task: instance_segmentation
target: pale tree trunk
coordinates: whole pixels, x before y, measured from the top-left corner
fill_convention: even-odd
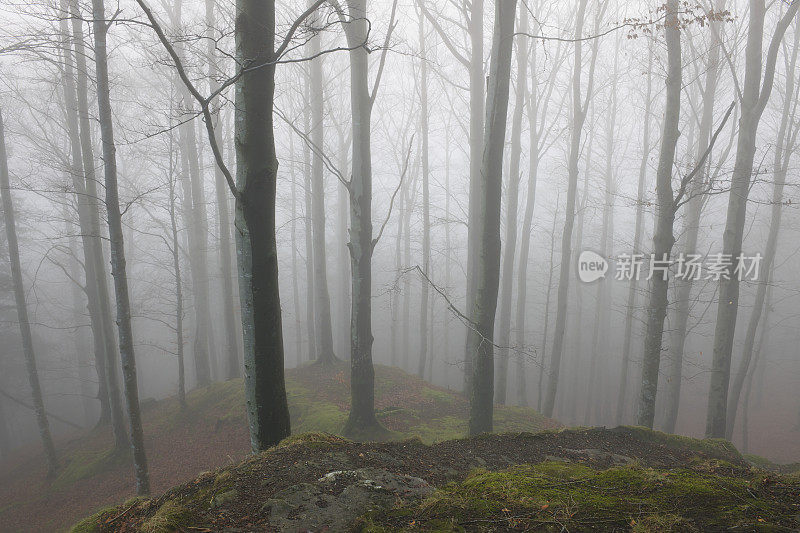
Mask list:
[[[127,412],[129,423],[137,494],[148,494],[150,490],[149,479],[139,404],[134,346],[123,237],[122,216],[119,202],[116,163],[116,150],[114,138],[108,69],[107,46],[107,27],[103,0],[92,0],[93,16],[94,44],[100,128],[102,141],[106,193],[105,198],[109,230],[112,272],[116,297],[117,325]]]
[[[405,187],[406,198],[405,199],[405,210],[403,216],[404,246],[404,266],[409,267],[411,260],[411,235],[410,231],[411,217],[416,201],[416,183],[417,173],[419,169],[419,160],[417,159],[410,179]],[[402,323],[403,328],[402,333],[402,338],[403,342],[401,366],[406,371],[410,371],[409,358],[410,348],[411,318],[410,314],[412,295],[412,291],[411,280],[409,276],[404,276],[402,296],[403,296]]]
[[[556,206],[553,217],[553,223],[551,229],[548,275],[546,292],[543,331],[541,346],[541,354],[546,353],[550,310],[553,277],[554,269],[555,240],[558,215],[558,206]],[[544,374],[540,368],[538,375],[537,394],[537,410],[541,410],[542,399],[543,397],[542,390],[543,378]]]
[[[77,259],[79,251],[72,216],[69,210],[67,201],[65,201],[63,211],[65,223],[65,232],[68,237],[71,257],[69,261],[69,269],[71,281],[72,318],[74,327],[75,363],[76,371],[74,376],[76,381],[75,393],[81,398],[81,405],[83,412],[84,427],[92,427],[92,408],[89,371],[89,361],[88,354],[90,350],[86,337],[81,326],[85,310],[88,306],[84,302],[84,298],[88,284],[81,285],[80,263]]]
[[[742,453],[748,453],[749,449],[749,413],[751,392],[752,392],[753,379],[757,366],[762,357],[765,337],[770,325],[769,320],[771,311],[773,286],[770,284],[768,287],[766,297],[764,301],[764,318],[754,354],[753,365],[749,370],[747,375],[744,396],[742,403],[742,444],[741,449]],[[771,271],[768,275],[768,282],[771,283],[773,277]]]
[[[231,251],[231,218],[228,201],[228,191],[224,175],[219,167],[215,165],[215,191],[218,214],[219,250],[219,258],[222,281],[222,309],[225,331],[225,375],[228,379],[241,377],[241,366],[239,356],[240,349],[234,309],[234,278]],[[206,22],[209,90],[214,93],[220,85],[217,79],[221,74],[215,47],[216,27],[215,0],[205,0]],[[217,107],[214,114],[215,124],[214,130],[222,157],[224,157],[224,149],[221,132],[222,128],[221,109]]]
[[[176,295],[176,307],[175,312],[176,324],[175,328],[178,365],[178,399],[182,408],[186,408],[185,365],[184,340],[184,331],[183,321],[184,317],[182,279],[180,264],[179,242],[176,214],[176,202],[175,185],[172,166],[172,155],[170,155],[169,198],[169,207],[171,238],[171,249]],[[172,137],[169,141],[172,145]]]
[[[642,157],[639,168],[632,254],[641,254],[641,247],[643,228],[643,219],[644,199],[650,149],[650,131],[652,100],[653,45],[651,41],[648,47],[648,63],[644,115],[644,128],[642,140]],[[616,425],[623,424],[628,415],[627,411],[627,397],[633,329],[637,299],[638,276],[631,276],[628,286],[626,305],[623,343],[622,362],[616,409]]]
[[[494,369],[493,342],[500,272],[500,229],[503,155],[506,130],[513,36],[517,0],[506,0],[495,4],[495,12],[487,103],[485,142],[481,167],[481,181],[478,188],[479,196],[473,205],[478,209],[477,246],[476,252],[474,301],[470,302],[470,328],[466,345],[474,347],[475,352],[466,354],[473,359],[473,375],[471,379],[470,402],[469,435],[475,435],[493,430]]]
[[[736,261],[741,255],[747,203],[753,170],[758,126],[773,87],[776,60],[780,43],[786,30],[800,7],[800,2],[792,2],[780,20],[770,43],[762,80],[762,48],[766,8],[764,0],[750,0],[749,30],[745,55],[745,78],[742,91],[736,158],[732,175],[722,253]],[[726,433],[728,393],[732,352],[739,297],[739,280],[731,265],[727,270],[728,279],[720,279],[718,308],[715,330],[711,377],[709,387],[706,432],[707,437],[724,437]]]
[[[794,45],[787,75],[781,121],[775,148],[773,163],[773,189],[771,213],[768,236],[760,266],[755,301],[746,332],[742,358],[730,390],[727,412],[727,428],[725,437],[730,440],[734,431],[741,392],[753,355],[757,331],[768,288],[767,279],[775,260],[782,217],[783,195],[792,150],[785,148],[794,146],[799,127],[795,124],[796,109],[793,105],[795,93],[794,89],[800,31],[796,31]]]
[[[520,35],[516,38],[517,80],[511,136],[511,145],[506,203],[506,220],[504,250],[502,268],[499,319],[497,330],[498,347],[495,402],[502,405],[506,403],[507,395],[509,348],[511,333],[511,317],[514,261],[516,249],[519,185],[521,178],[520,167],[522,122],[527,96],[528,36]],[[518,33],[528,33],[528,14],[526,9],[520,9]],[[515,350],[524,350],[523,345],[516,345]],[[535,129],[533,122],[530,128]]]
[[[337,270],[338,278],[338,315],[337,330],[340,338],[338,343],[340,357],[349,359],[350,348],[349,341],[349,327],[350,293],[349,289],[350,281],[350,264],[349,253],[347,244],[349,240],[348,229],[349,198],[347,188],[340,182],[337,186],[337,258],[338,266]],[[339,147],[340,161],[339,168],[343,175],[348,176],[348,157],[349,139],[343,134],[339,135]]]
[[[445,133],[445,179],[444,183],[445,199],[444,213],[445,222],[444,226],[445,234],[445,248],[444,285],[447,290],[450,290],[451,276],[451,241],[450,218],[450,146],[451,141],[448,127],[448,133]],[[450,351],[450,334],[451,314],[448,309],[444,314],[443,335],[443,357],[444,369],[443,383],[449,384],[449,368],[452,362]]]
[[[671,336],[670,351],[670,367],[666,387],[666,396],[665,400],[666,416],[663,429],[669,433],[674,433],[676,425],[681,393],[683,360],[688,324],[692,284],[692,279],[681,279],[674,282],[677,287],[676,296],[675,322]],[[715,40],[710,47],[706,72],[705,84],[702,95],[703,110],[700,124],[696,158],[698,162],[708,148],[710,142],[716,91],[718,82],[720,62],[720,45]],[[704,201],[702,190],[706,185],[703,172],[699,172],[689,187],[690,200],[688,200],[683,235],[683,256],[696,253],[700,224]],[[712,21],[712,37],[719,34],[720,21]],[[722,12],[725,8],[725,0],[718,0],[715,11]]]
[[[594,142],[595,137],[594,118],[594,110],[590,121],[589,134],[585,149],[586,155],[581,197],[577,215],[577,224],[575,240],[575,249],[581,250],[583,246],[586,214],[589,192],[589,179],[591,171]],[[572,375],[572,389],[578,390],[583,372],[581,372],[583,363],[583,332],[579,329],[574,336],[573,370]],[[584,288],[583,284],[577,284],[575,288],[576,309],[574,318],[575,324],[582,324]],[[577,424],[578,400],[569,402],[568,419]],[[540,367],[540,372],[544,372],[544,367]]]
[[[310,124],[310,140],[316,148],[313,151],[311,165],[311,208],[314,284],[314,316],[316,340],[316,361],[323,364],[329,364],[338,360],[334,354],[327,272],[327,260],[325,230],[325,197],[324,164],[321,150],[324,150],[324,106],[322,57],[318,57],[310,62],[309,90]],[[308,45],[310,57],[318,56],[321,51],[321,39],[318,33],[312,37]],[[314,20],[308,22],[313,24]]]
[[[304,162],[304,197],[305,201],[304,210],[304,226],[306,261],[306,325],[308,341],[308,361],[314,361],[317,357],[315,313],[314,312],[315,301],[314,297],[315,293],[314,260],[313,233],[312,215],[313,209],[312,189],[311,150],[306,143],[303,148]],[[310,130],[310,113],[307,107],[304,113],[305,131]]]
[[[98,306],[97,285],[93,249],[95,244],[91,231],[89,198],[86,193],[83,170],[73,58],[70,44],[71,38],[68,19],[65,17],[60,20],[61,44],[64,77],[63,81],[64,99],[66,110],[66,121],[70,150],[70,178],[75,192],[84,260],[86,294],[95,350],[95,366],[98,378],[98,396],[101,406],[100,423],[107,422],[111,417],[106,374],[106,360],[103,325]],[[114,423],[113,427],[115,436],[119,436],[120,440],[114,439],[119,448],[127,446],[125,428]],[[121,409],[117,403],[116,416],[112,419],[118,423],[123,423]],[[63,12],[68,10],[66,3],[62,1],[59,5]]]
[[[530,251],[530,241],[532,230],[532,223],[535,206],[541,138],[544,130],[544,115],[541,127],[538,122],[541,107],[544,111],[548,105],[546,101],[540,106],[540,99],[535,86],[528,91],[529,97],[527,103],[529,130],[529,172],[525,208],[522,227],[517,276],[517,297],[515,317],[515,347],[518,351],[516,359],[516,388],[517,404],[522,406],[527,405],[527,392],[525,342],[527,297],[527,279]],[[532,46],[529,51],[530,71],[536,73],[537,57],[536,47]],[[554,77],[552,74],[548,82],[549,90],[552,90]],[[538,23],[534,27],[538,31]]]
[[[207,210],[200,166],[196,134],[193,121],[186,121],[178,127],[184,174],[188,175],[188,182],[185,175],[182,179],[183,193],[183,214],[188,232],[189,255],[194,313],[194,326],[195,330],[193,349],[197,386],[204,386],[212,382],[212,369],[215,358],[211,351],[209,340],[211,329],[211,321],[209,303],[209,286],[207,256],[208,245]],[[194,112],[193,100],[185,86],[176,80],[182,111],[190,117]],[[181,28],[182,22],[182,2],[177,2],[173,14],[174,27]],[[184,57],[183,45],[179,42],[175,48],[182,61]]]
[[[676,148],[679,134],[680,98],[682,76],[680,30],[678,23],[678,0],[668,0],[666,5],[665,36],[667,47],[667,66],[666,99],[663,130],[656,179],[657,207],[657,218],[653,241],[653,261],[668,263],[674,243],[673,229],[675,214],[672,175]],[[668,271],[655,271],[650,280],[647,323],[644,344],[642,376],[637,418],[637,425],[653,428],[664,324],[668,302]]]
[[[38,427],[46,458],[48,477],[55,476],[58,465],[56,453],[51,434],[43,399],[26,302],[16,229],[13,201],[11,196],[10,181],[2,114],[0,110],[0,193],[2,193],[2,204],[14,292],[15,302],[29,382],[31,388],[33,405]]]
[[[592,93],[596,55],[596,46],[592,54],[587,91],[585,100],[581,97],[582,89],[581,78],[582,68],[582,40],[587,0],[578,0],[574,49],[574,58],[572,82],[572,118],[570,143],[568,161],[568,186],[565,215],[565,221],[562,237],[561,254],[555,328],[547,384],[547,390],[543,405],[543,414],[549,417],[553,415],[560,371],[566,325],[571,260],[572,256],[572,233],[574,226],[577,182],[578,178],[578,162],[580,154],[582,132],[589,100]],[[600,13],[597,20],[599,24]]]
[[[273,111],[275,84],[275,4],[273,0],[236,0],[236,57],[240,65],[264,65],[241,74],[236,83],[235,140],[237,160],[236,177],[237,190],[235,212],[239,287],[242,315],[246,402],[252,452],[264,450],[290,435],[290,420],[284,378],[284,352],[278,274],[278,258],[275,231],[275,208],[278,162],[275,151]]]
[[[420,12],[419,23],[420,67],[420,102],[421,160],[423,227],[422,256],[422,269],[426,278],[430,276],[430,224],[429,169],[428,82],[428,68],[426,51],[424,18]],[[417,374],[423,379],[428,355],[428,327],[429,287],[427,279],[422,277],[420,289],[420,322],[419,347],[420,351]]]
[[[469,75],[470,108],[469,131],[469,152],[470,162],[469,187],[467,255],[466,302],[470,303],[475,300],[476,271],[478,258],[478,242],[480,238],[478,231],[479,219],[482,215],[477,209],[477,200],[480,193],[481,169],[484,145],[484,109],[485,105],[484,50],[484,0],[471,0],[470,5],[470,15],[469,36],[471,48],[471,54],[468,65]],[[464,392],[469,394],[473,370],[471,357],[476,353],[476,347],[469,345],[471,325],[467,326],[464,365]]]
[[[590,359],[589,380],[586,397],[585,425],[598,420],[598,411],[601,403],[594,401],[595,389],[598,384],[597,367],[598,360],[609,361],[609,337],[611,310],[611,296],[610,275],[607,275],[596,282],[597,292],[592,348]],[[604,199],[602,216],[603,220],[600,243],[600,254],[608,260],[612,254],[614,198],[613,166],[614,144],[614,134],[616,122],[617,104],[618,66],[620,44],[618,40],[615,46],[614,69],[611,74],[610,103],[606,116],[606,149]]]
[[[101,203],[98,191],[93,152],[89,106],[87,54],[84,40],[82,16],[77,0],[70,0],[70,14],[72,18],[72,36],[75,48],[76,83],[81,155],[85,180],[85,196],[89,206],[90,247],[92,267],[96,281],[97,295],[95,303],[102,333],[102,338],[97,338],[96,343],[102,342],[102,347],[95,343],[96,351],[101,348],[105,358],[103,371],[105,375],[103,389],[109,398],[110,414],[115,437],[116,449],[120,451],[128,449],[130,445],[127,437],[119,383],[117,350],[106,269],[104,248],[101,238]]]
[[[290,227],[292,254],[292,284],[293,304],[295,328],[295,358],[296,366],[300,366],[302,362],[302,322],[300,316],[300,306],[299,285],[298,281],[299,273],[297,254],[297,189],[295,170],[295,165],[291,163],[290,168],[291,190],[291,223]],[[290,135],[290,155],[293,161],[295,157],[294,137]]]
[[[399,283],[399,277],[390,294],[391,322],[390,329],[390,338],[391,348],[390,365],[398,367],[398,353],[399,349],[398,330],[400,326],[400,293],[398,285]],[[397,209],[398,216],[397,233],[395,239],[395,271],[397,276],[400,276],[403,266],[402,248],[404,221],[404,210],[405,190],[399,194]],[[409,276],[403,275],[404,280]]]

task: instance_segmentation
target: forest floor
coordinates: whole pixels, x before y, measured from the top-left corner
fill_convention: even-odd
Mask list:
[[[235,465],[208,472],[153,499],[136,499],[105,509],[81,522],[72,530],[76,533],[115,531],[151,533],[173,531],[233,532],[258,531],[316,532],[327,531],[629,531],[798,531],[800,527],[800,474],[784,475],[752,467],[727,441],[690,439],[633,427],[548,430],[537,433],[494,434],[427,445],[418,439],[378,443],[356,443],[329,434],[311,433],[291,438],[278,446]]]
[[[133,478],[129,458],[111,453],[112,437],[108,427],[60,438],[57,443],[62,466],[55,480],[46,479],[43,460],[37,445],[21,450],[0,464],[0,531],[63,531],[82,518],[100,509],[123,501],[133,494]],[[159,494],[206,471],[237,463],[248,456],[249,442],[245,420],[242,380],[233,380],[193,391],[188,394],[188,408],[182,411],[176,399],[142,402],[145,437],[153,494]],[[376,366],[376,407],[379,420],[390,430],[392,439],[401,440],[415,436],[427,443],[460,437],[466,433],[467,400],[461,395],[429,384],[398,369]],[[344,424],[349,407],[349,373],[344,362],[332,369],[313,365],[287,371],[287,389],[294,433],[315,432],[338,433]],[[527,408],[503,407],[496,410],[497,431],[535,431],[556,427],[557,423]]]

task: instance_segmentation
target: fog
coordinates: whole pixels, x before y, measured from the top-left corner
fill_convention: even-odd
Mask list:
[[[719,0],[674,6],[622,1],[517,2],[512,39],[494,19],[494,2],[384,1],[367,3],[367,40],[345,34],[360,25],[357,2],[321,3],[295,27],[307,4],[278,2],[275,49],[290,36],[274,67],[274,145],[278,162],[274,219],[283,353],[255,350],[291,368],[336,358],[357,361],[394,366],[459,392],[478,402],[488,393],[475,383],[493,364],[488,404],[528,405],[567,426],[636,424],[692,436],[729,437],[741,450],[787,462],[800,458],[800,360],[798,353],[800,267],[798,61],[800,26],[796,2],[769,2],[764,16],[762,41],[753,52],[752,2]],[[234,2],[146,2],[171,46],[165,47],[138,2],[123,0],[105,5],[111,114],[139,403],[166,398],[208,383],[241,377],[250,339],[242,327],[241,265],[270,255],[243,257],[238,236],[245,221],[209,143],[208,117],[226,168],[241,186],[241,157],[254,150],[236,108],[244,99],[236,52]],[[23,284],[43,402],[56,443],[100,421],[103,388],[97,360],[113,361],[124,398],[117,320],[119,289],[113,277],[97,72],[96,25],[90,2],[6,0],[0,6],[0,101]],[[13,285],[8,239],[1,238],[0,449],[5,453],[42,444]],[[363,142],[365,116],[371,162],[371,285],[368,289],[371,352],[350,304],[355,278],[350,259],[360,251],[351,211],[364,162],[352,141]],[[651,254],[662,251],[672,202],[671,268],[662,285],[651,279]],[[369,113],[353,109],[353,58],[364,52]],[[680,254],[699,254],[703,273],[687,283]],[[644,254],[638,282],[621,275],[632,254]],[[503,92],[503,45],[511,39],[509,80]],[[740,254],[756,260],[755,270],[734,272]],[[94,312],[87,306],[106,291],[110,308]],[[216,91],[205,118],[193,90],[204,98]],[[708,406],[722,401],[722,431]],[[678,35],[677,56],[670,57],[669,32]],[[746,163],[747,138],[754,140],[751,170]],[[594,278],[590,258],[608,271]],[[659,330],[659,286],[666,298]],[[86,118],[71,97],[88,103]],[[181,58],[180,75],[170,50]]]

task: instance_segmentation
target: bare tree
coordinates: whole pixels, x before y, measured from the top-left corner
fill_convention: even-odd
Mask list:
[[[420,115],[421,151],[420,155],[421,161],[423,226],[422,259],[422,267],[425,277],[430,276],[430,255],[431,239],[430,216],[429,165],[428,72],[424,17],[420,13],[419,23],[420,80],[419,84],[420,100]],[[428,355],[428,329],[429,285],[427,279],[421,277],[420,296],[420,354],[417,374],[423,379]],[[425,0],[417,0],[423,6]],[[429,357],[433,358],[432,352]]]
[[[471,379],[469,435],[493,431],[494,373],[493,341],[500,272],[500,231],[503,152],[505,143],[513,36],[516,10],[516,0],[508,0],[495,3],[495,19],[493,33],[487,103],[485,143],[481,168],[481,181],[478,188],[479,195],[474,205],[478,209],[477,248],[474,253],[476,258],[474,301],[469,302],[471,327],[468,332],[467,345],[476,351],[466,355],[473,360],[473,374]]]
[[[773,159],[773,186],[771,214],[769,225],[769,231],[762,261],[759,269],[762,274],[757,284],[755,299],[745,336],[742,359],[733,381],[728,401],[726,438],[730,440],[734,432],[742,387],[747,376],[753,355],[756,339],[756,334],[763,309],[768,306],[765,302],[768,286],[768,273],[772,270],[778,246],[778,238],[781,226],[784,198],[784,191],[790,161],[800,127],[796,122],[797,110],[795,85],[796,79],[798,52],[800,45],[800,18],[798,23],[790,61],[788,66],[780,124]]]
[[[674,243],[673,227],[675,215],[672,177],[675,154],[679,134],[680,100],[682,78],[680,29],[678,17],[679,0],[666,0],[665,36],[667,47],[667,66],[666,99],[663,128],[658,167],[656,176],[657,214],[656,226],[653,240],[652,271],[657,265],[662,270],[655,270],[650,280],[647,323],[644,344],[642,379],[637,418],[638,425],[652,428],[655,411],[655,403],[662,346],[663,326],[667,310],[667,299],[668,279],[666,267],[669,263],[672,247]]]
[[[129,422],[137,495],[149,494],[150,486],[139,403],[135,354],[127,276],[121,212],[118,189],[115,146],[108,69],[107,40],[108,26],[105,16],[104,0],[92,0],[93,13],[94,46],[96,70],[97,95],[104,164],[105,198],[108,222],[112,272],[116,297],[117,325],[127,412]]]
[[[800,7],[800,2],[793,0],[778,23],[770,43],[762,75],[762,50],[766,4],[764,0],[749,0],[750,13],[745,66],[745,78],[740,97],[740,114],[736,157],[731,182],[725,229],[723,235],[723,254],[734,262],[741,256],[747,205],[753,170],[756,147],[756,136],[759,123],[773,88],[776,60],[780,43],[786,30]],[[731,264],[720,282],[711,376],[709,387],[706,433],[710,437],[724,437],[726,433],[728,393],[733,342],[739,299],[739,280]]]
[[[8,251],[14,290],[14,296],[28,377],[32,395],[32,399],[38,427],[44,450],[47,467],[48,477],[55,476],[58,465],[58,461],[44,404],[26,301],[20,260],[13,201],[11,196],[10,181],[2,110],[0,110],[0,192],[2,196],[2,203],[5,229],[8,245]]]
[[[506,216],[505,239],[502,268],[499,319],[497,334],[498,344],[495,402],[502,405],[506,403],[510,335],[513,280],[513,271],[517,237],[519,184],[521,179],[520,167],[521,149],[522,119],[528,97],[527,93],[528,39],[524,34],[528,32],[528,11],[523,8],[519,12],[518,34],[516,41],[517,79],[511,135],[511,147],[509,163],[508,185],[506,195]],[[531,123],[531,128],[535,129],[535,124]],[[516,348],[522,350],[521,345]]]
[[[578,177],[578,165],[583,128],[590,99],[593,91],[595,66],[597,55],[597,40],[594,41],[590,63],[586,95],[582,96],[582,79],[583,64],[582,46],[587,0],[578,0],[574,46],[573,72],[571,84],[572,90],[572,119],[568,160],[568,187],[565,213],[566,217],[562,238],[555,330],[549,367],[547,389],[543,406],[543,414],[548,417],[553,415],[558,384],[566,325],[570,267],[572,256],[572,233],[574,226],[577,183]],[[603,3],[595,19],[595,30],[598,25],[607,4]]]
[[[310,127],[310,140],[317,149],[313,151],[311,165],[311,215],[313,239],[314,305],[316,361],[323,364],[329,364],[338,360],[334,354],[329,293],[328,289],[325,229],[325,200],[324,163],[321,149],[324,145],[324,114],[323,75],[321,51],[321,38],[318,31],[314,33],[308,44],[308,56],[314,58],[310,62],[309,89]],[[317,22],[309,19],[309,24],[313,27]]]
[[[649,41],[648,50],[648,63],[644,115],[644,129],[642,139],[642,156],[639,169],[638,179],[634,228],[633,253],[640,254],[643,229],[644,194],[646,185],[647,165],[650,153],[650,132],[652,99],[653,42]],[[630,364],[634,317],[637,296],[638,276],[630,276],[626,304],[621,373],[616,410],[616,425],[622,424],[626,416],[626,405],[629,368]]]

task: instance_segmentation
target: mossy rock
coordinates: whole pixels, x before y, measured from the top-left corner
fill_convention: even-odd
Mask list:
[[[633,465],[598,470],[576,463],[545,462],[535,465],[522,465],[498,472],[476,471],[462,481],[446,485],[417,506],[402,505],[362,519],[363,530],[372,531],[387,530],[459,531],[480,524],[481,530],[532,530],[547,531],[600,529],[605,530],[631,530],[639,532],[672,531],[716,531],[736,527],[749,531],[762,530],[788,531],[800,526],[794,500],[780,490],[773,492],[761,480],[718,475],[686,468],[673,470],[651,469]]]

